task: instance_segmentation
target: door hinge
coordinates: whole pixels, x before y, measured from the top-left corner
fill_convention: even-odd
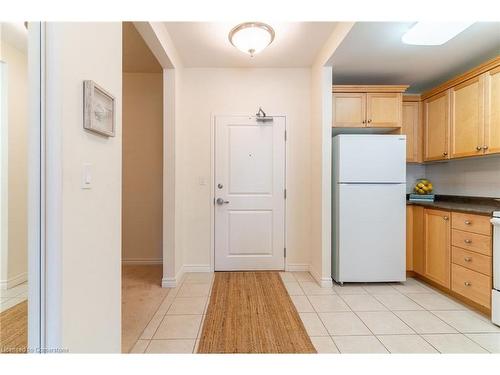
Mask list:
[[[287,199],[287,190],[285,187],[284,192],[284,199]]]
[[[287,253],[286,248],[285,246],[284,251],[284,257],[286,258]]]
[[[287,140],[287,131],[285,130],[284,135],[284,139],[286,143]]]

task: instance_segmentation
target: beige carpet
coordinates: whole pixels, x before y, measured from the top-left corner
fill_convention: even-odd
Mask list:
[[[217,272],[215,276],[213,287],[198,349],[198,353],[317,353],[289,296],[278,272]]]
[[[160,287],[163,274],[162,269],[162,265],[154,265],[134,266],[122,266],[122,353],[128,353],[139,338],[143,331],[158,309],[168,293],[168,289]]]

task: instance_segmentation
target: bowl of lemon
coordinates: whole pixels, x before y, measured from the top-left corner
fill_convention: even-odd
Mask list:
[[[425,179],[418,179],[415,184],[414,189],[414,193],[420,195],[425,195],[432,194],[433,189],[433,185],[432,184],[429,180]]]

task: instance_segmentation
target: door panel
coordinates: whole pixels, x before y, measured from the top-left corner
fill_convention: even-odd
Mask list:
[[[425,155],[424,160],[440,160],[449,158],[448,144],[449,132],[449,93],[447,91],[430,98],[425,101],[425,119],[424,123],[425,129],[425,145],[424,149]]]
[[[406,135],[406,162],[418,162],[418,132],[419,110],[419,102],[403,102],[403,110],[402,125],[401,134]]]
[[[377,281],[405,281],[406,245],[405,237],[406,231],[405,184],[338,184],[338,215],[337,219],[339,228],[337,234],[338,238],[334,238],[333,241],[338,241],[338,281],[344,282]],[[386,213],[389,206],[391,208],[390,213]]]
[[[426,209],[424,214],[425,226],[425,266],[424,275],[435,282],[447,288],[450,288],[450,266],[451,262],[450,247],[450,212],[437,210]]]
[[[456,86],[451,89],[451,157],[457,157],[474,156],[482,154],[483,138],[484,116],[483,112],[484,108],[484,98],[483,81],[481,77],[477,77]]]
[[[485,153],[500,153],[500,67],[499,67],[486,73],[485,74],[485,81],[486,91],[485,100],[485,138],[484,143],[485,149]]]
[[[333,147],[334,153],[333,158],[335,178],[337,182],[346,183],[401,183],[406,181],[405,144],[405,137],[401,135],[350,135],[338,135],[333,138]]]
[[[221,204],[215,203],[215,271],[234,270],[284,269],[284,226],[285,142],[285,117],[277,117],[271,122],[257,122],[254,117],[238,116],[224,116],[216,118],[215,131],[215,199],[221,199]]]
[[[401,127],[402,109],[402,93],[368,93],[366,96],[367,113],[366,117],[367,121],[367,126],[372,127]]]
[[[333,127],[366,127],[366,94],[362,93],[333,93]]]

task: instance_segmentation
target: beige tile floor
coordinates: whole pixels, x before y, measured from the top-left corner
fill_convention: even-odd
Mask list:
[[[281,276],[288,292],[318,353],[500,353],[500,328],[492,324],[486,317],[423,283],[410,277],[405,283],[359,284],[334,285],[328,288],[321,288],[307,272],[282,272]],[[195,353],[207,306],[213,275],[209,273],[186,274],[182,283],[171,291],[132,349],[131,353]]]
[[[28,298],[28,286],[27,282],[26,282],[6,290],[0,290],[0,313],[24,301]]]

